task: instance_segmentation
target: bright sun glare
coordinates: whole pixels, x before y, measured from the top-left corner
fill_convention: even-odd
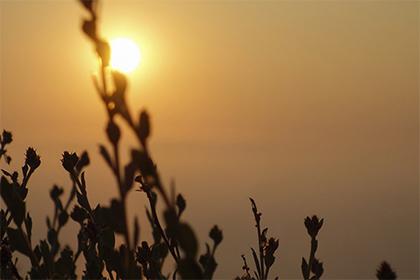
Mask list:
[[[141,58],[140,50],[136,44],[131,40],[127,38],[117,38],[110,41],[111,48],[111,56],[110,63],[111,67],[122,72],[127,73],[131,72],[139,65]]]

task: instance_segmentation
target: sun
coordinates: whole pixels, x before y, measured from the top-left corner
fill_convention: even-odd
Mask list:
[[[111,40],[110,44],[111,48],[111,54],[110,63],[111,67],[117,70],[125,73],[129,73],[136,69],[140,62],[141,58],[141,54],[139,49],[137,45],[131,40],[127,38],[116,38]]]

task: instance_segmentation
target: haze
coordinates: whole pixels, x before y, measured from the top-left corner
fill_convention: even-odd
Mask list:
[[[177,188],[187,199],[187,217],[195,227],[202,242],[213,224],[218,224],[223,230],[225,238],[217,255],[219,263],[216,278],[231,278],[242,273],[241,254],[248,254],[255,243],[254,225],[248,197],[252,195],[263,213],[263,222],[280,241],[277,262],[271,273],[284,278],[299,278],[301,257],[308,255],[309,244],[303,224],[303,218],[316,213],[327,221],[320,234],[318,257],[325,262],[325,278],[372,278],[379,262],[388,260],[402,278],[419,278],[418,102],[419,68],[419,3],[415,1],[361,1],[195,2],[105,1],[102,6],[101,28],[105,37],[130,37],[138,43],[142,51],[142,65],[130,77],[129,99],[134,112],[146,107],[151,114],[153,126],[151,148],[166,184],[175,179]],[[13,168],[20,168],[27,145],[35,147],[42,157],[42,166],[30,185],[29,208],[33,211],[35,239],[46,235],[45,216],[53,213],[48,191],[54,183],[70,189],[70,181],[59,163],[63,151],[89,151],[92,163],[87,172],[88,192],[93,202],[107,204],[117,192],[110,173],[99,155],[97,145],[105,142],[105,114],[91,81],[91,75],[96,69],[95,56],[91,46],[79,29],[84,11],[75,1],[1,1],[1,82],[1,127],[13,131],[14,142],[9,150],[14,157]],[[146,204],[144,193],[132,192],[130,214],[136,214],[145,222],[143,211]],[[70,232],[78,227],[73,225],[63,235],[71,245],[76,243]],[[147,226],[142,226],[142,238],[150,238]],[[125,144],[134,144],[133,135],[126,135]]]

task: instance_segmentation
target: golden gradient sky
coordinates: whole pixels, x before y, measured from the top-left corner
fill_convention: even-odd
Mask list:
[[[402,277],[419,278],[419,201],[418,166],[419,20],[419,3],[415,1],[294,1],[250,2],[105,1],[102,8],[102,34],[107,37],[129,36],[138,43],[143,53],[143,63],[130,77],[129,99],[133,109],[147,108],[152,115],[153,127],[152,150],[166,183],[174,177],[178,189],[187,199],[187,215],[203,240],[214,222],[223,228],[225,239],[218,254],[219,265],[216,277],[230,279],[241,272],[241,254],[247,254],[256,241],[248,196],[254,197],[263,213],[263,221],[280,241],[277,262],[272,273],[284,278],[300,277],[300,257],[308,255],[309,243],[302,222],[306,215],[318,214],[327,220],[320,236],[319,256],[325,264],[327,278],[372,278],[380,261],[387,259]],[[84,11],[75,1],[0,1],[1,13],[0,61],[1,127],[12,130],[15,140],[10,150],[14,158],[13,167],[19,168],[27,145],[35,146],[44,162],[30,185],[29,206],[33,213],[35,237],[46,236],[45,215],[53,213],[47,191],[56,183],[69,189],[69,181],[59,162],[63,150],[77,151],[88,150],[92,160],[87,176],[91,200],[106,204],[117,192],[109,172],[99,156],[97,145],[104,142],[105,113],[91,83],[91,75],[96,66],[92,48],[79,29]],[[144,218],[145,197],[134,191],[131,195],[131,213]],[[75,224],[63,236],[71,243],[76,243],[70,236]],[[142,228],[142,238],[151,236],[145,224]],[[132,135],[126,135],[125,144],[134,145]]]

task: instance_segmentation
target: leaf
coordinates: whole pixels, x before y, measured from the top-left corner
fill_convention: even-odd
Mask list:
[[[83,32],[87,35],[90,39],[95,40],[97,39],[96,22],[96,21],[91,19],[89,20],[83,20],[82,27]]]
[[[28,212],[25,220],[24,222],[25,222],[26,233],[27,232],[29,240],[31,238],[32,230],[32,219],[29,213]]]
[[[197,262],[194,259],[188,258],[184,259],[182,259],[179,261],[177,269],[182,279],[201,279],[203,278],[203,274],[201,269]]]
[[[104,159],[105,161],[112,170],[113,170],[113,166],[111,157],[108,151],[105,146],[101,145],[99,145],[100,153]]]
[[[109,254],[113,249],[115,245],[115,238],[113,230],[111,228],[107,228],[100,232],[98,247],[99,251],[99,253],[103,256],[105,256],[105,254]]]
[[[10,184],[3,175],[0,182],[0,194],[7,206],[7,207],[11,212],[13,219],[17,226],[21,226],[25,216],[26,209],[25,204],[20,195],[18,194],[16,185]]]
[[[69,216],[67,212],[63,211],[59,214],[59,225],[61,226],[63,226],[67,223],[68,219],[68,215]]]
[[[30,249],[26,240],[26,237],[23,232],[17,229],[9,228],[7,228],[7,235],[11,244],[15,250],[16,250],[25,255],[29,257],[30,255]]]
[[[79,172],[85,167],[89,165],[90,161],[88,153],[85,150],[80,157],[79,161],[77,163],[75,169]]]
[[[258,273],[258,275],[262,275],[262,274],[260,266],[257,255],[254,249],[252,248],[251,247],[253,257]]]
[[[71,213],[71,218],[75,221],[80,224],[82,224],[85,219],[87,219],[88,215],[88,213],[82,208],[76,205],[75,204],[73,211]]]
[[[87,198],[78,191],[76,192],[77,200],[80,206],[87,210],[89,210],[89,208],[90,208],[88,203]]]
[[[137,165],[133,162],[131,162],[125,166],[124,171],[124,193],[126,193],[133,187],[134,175],[137,169]]]
[[[178,208],[178,216],[179,218],[185,209],[186,207],[186,202],[182,195],[180,194],[178,194],[176,202],[176,204]]]
[[[195,259],[197,255],[198,251],[198,242],[195,234],[192,229],[188,224],[184,223],[180,223],[177,228],[176,234],[177,240],[178,241],[181,248],[185,253],[187,258],[190,258]]]
[[[54,229],[50,229],[48,232],[47,236],[49,244],[51,245],[51,250],[53,257],[57,253],[59,248],[58,237],[57,233]]]
[[[302,274],[304,279],[308,279],[309,275],[309,266],[304,257],[302,257],[302,261],[301,268]]]

